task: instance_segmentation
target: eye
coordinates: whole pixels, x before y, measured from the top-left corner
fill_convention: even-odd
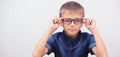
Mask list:
[[[64,22],[71,22],[71,19],[70,18],[66,18],[65,17]]]
[[[81,19],[78,19],[78,18],[73,21],[77,22],[81,22]]]

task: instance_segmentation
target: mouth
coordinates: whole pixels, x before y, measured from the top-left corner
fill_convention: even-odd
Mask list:
[[[76,29],[67,29],[71,32],[77,31],[76,30]]]

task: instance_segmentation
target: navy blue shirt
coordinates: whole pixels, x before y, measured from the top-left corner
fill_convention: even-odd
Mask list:
[[[51,36],[48,41],[46,46],[48,49],[48,54],[47,52],[48,55],[53,52],[55,55],[55,57],[88,57],[88,53],[94,54],[92,50],[92,48],[96,45],[95,42],[93,35],[90,34],[86,32],[80,32],[82,31],[79,32],[77,37],[73,39],[73,38],[68,37],[70,36],[66,36],[64,31],[62,32],[58,32],[52,35]]]

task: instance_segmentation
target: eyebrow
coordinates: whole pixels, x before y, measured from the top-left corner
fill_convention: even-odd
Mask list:
[[[64,19],[78,19],[76,18],[61,18]],[[82,18],[77,18],[82,20],[84,19]]]

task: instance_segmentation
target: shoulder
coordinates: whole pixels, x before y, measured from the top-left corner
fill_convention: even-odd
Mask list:
[[[93,35],[87,32],[81,32],[81,35],[85,37],[89,37],[93,36]]]
[[[62,36],[63,34],[63,32],[55,32],[57,33],[53,33],[50,37],[50,39],[54,39]]]
[[[60,32],[55,32],[57,33],[53,33],[50,37],[49,36],[48,43],[51,43],[56,44],[56,40],[57,41],[62,38],[59,38],[63,36],[61,35],[64,33]]]
[[[63,34],[63,32],[57,32],[53,34],[50,36],[59,37],[57,36],[62,36]]]
[[[87,32],[81,32],[81,34],[80,35],[85,39],[91,40],[94,39],[93,35]]]
[[[81,38],[83,39],[87,42],[91,49],[93,46],[94,44],[95,46],[95,40],[93,35],[87,32],[84,32],[80,34],[84,37]]]

